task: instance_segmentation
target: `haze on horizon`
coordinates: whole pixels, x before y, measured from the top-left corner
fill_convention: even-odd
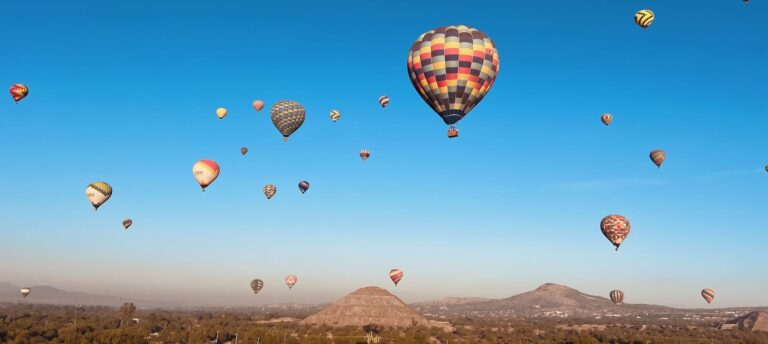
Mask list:
[[[496,4],[494,10],[436,13],[428,3],[278,2],[257,5],[242,0],[223,4],[198,1],[179,3],[140,1],[122,4],[80,0],[72,2],[7,3],[0,15],[0,31],[5,38],[0,56],[1,84],[24,83],[30,87],[30,96],[15,106],[9,96],[0,101],[0,149],[6,165],[0,172],[0,281],[22,286],[48,285],[67,290],[127,297],[243,306],[279,302],[328,303],[362,286],[383,286],[408,303],[450,296],[507,297],[553,281],[600,297],[622,288],[626,302],[692,307],[767,306],[768,275],[761,271],[768,258],[767,208],[768,118],[765,2],[740,3],[649,0],[634,4],[600,0],[589,5],[575,2]],[[466,23],[490,35],[500,51],[499,77],[487,97],[460,123],[461,137],[448,141],[443,123],[410,86],[405,65],[409,47],[420,34],[437,26]],[[307,108],[307,120],[286,145],[269,120],[269,106],[282,98],[297,100]],[[599,231],[600,218],[615,213],[629,217],[633,231],[617,253]],[[199,159],[216,159],[223,172],[203,194],[189,171]],[[94,214],[83,192],[92,181],[107,181],[115,188],[112,198]],[[658,14],[653,26],[644,32],[633,24],[632,14],[645,6]],[[647,152],[661,147],[669,154],[662,169],[652,165]],[[708,306],[698,294],[703,287],[717,290],[716,300]],[[267,202],[260,190],[267,183],[277,184],[278,194]],[[386,273],[396,267],[406,274],[395,289]],[[265,280],[264,290],[255,297],[248,287],[253,277]],[[299,283],[289,292],[282,281],[286,274],[297,274]],[[603,112],[613,113],[615,121],[607,128],[598,119]],[[253,99],[264,99],[268,106],[257,114],[251,107]],[[327,116],[331,108],[341,110],[342,118],[334,125]],[[308,180],[312,188],[301,196],[295,184]],[[385,110],[375,100],[386,93],[392,101]],[[230,109],[224,121],[215,118],[216,107]],[[364,147],[372,157],[363,163],[356,154]],[[126,232],[119,223],[129,216],[135,224]]]

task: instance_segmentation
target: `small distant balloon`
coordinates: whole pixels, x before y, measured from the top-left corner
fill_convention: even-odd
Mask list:
[[[102,182],[93,182],[87,186],[85,193],[88,199],[96,211],[101,206],[111,197],[112,193],[112,187],[108,183]]]
[[[644,9],[637,12],[634,17],[635,23],[645,30],[649,27],[654,20],[655,16],[651,10],[647,9]]]
[[[246,155],[248,152],[248,148],[244,146],[240,148],[240,151],[242,155]]]
[[[660,149],[655,149],[650,152],[649,156],[652,161],[659,169],[661,166],[664,162],[666,157],[666,152]]]
[[[765,166],[765,171],[768,172],[768,165]]]
[[[631,228],[630,223],[627,218],[621,215],[608,215],[601,220],[600,227],[602,232],[607,239],[618,249],[629,233]]]
[[[298,185],[299,189],[303,195],[309,188],[310,186],[309,182],[305,181],[301,181]]]
[[[221,107],[216,109],[216,114],[219,119],[223,119],[226,115],[227,117],[228,112],[226,108]]]
[[[400,269],[393,269],[389,272],[389,276],[395,285],[396,287],[398,284],[402,279],[404,274],[403,273]]]
[[[362,149],[359,154],[362,160],[367,160],[370,156],[370,152],[368,150],[364,149]]]
[[[197,181],[203,191],[212,183],[216,180],[220,172],[220,167],[215,161],[211,160],[201,160],[196,162],[193,166],[193,176]]]
[[[341,115],[341,113],[337,110],[331,110],[330,113],[330,117],[334,123],[336,122],[340,119]]]
[[[601,116],[601,120],[607,127],[612,121],[613,117],[611,114],[607,113]]]
[[[292,275],[287,275],[284,280],[285,280],[286,285],[291,289],[296,284],[298,279],[296,275],[294,275],[290,274]]]
[[[20,290],[20,294],[21,294],[23,298],[25,298],[31,293],[31,289],[29,288],[21,288]]]
[[[259,100],[255,100],[252,104],[253,107],[257,112],[262,110],[264,108],[265,104],[263,101]]]
[[[614,304],[618,305],[622,303],[624,298],[624,293],[620,290],[612,290],[609,295],[611,300]]]
[[[386,108],[390,101],[389,97],[385,95],[379,97],[378,101],[382,108]]]
[[[124,229],[128,229],[132,226],[133,222],[131,219],[125,219],[122,223],[124,227]]]
[[[745,4],[748,4],[749,2],[749,0],[743,0],[744,5]]]
[[[29,90],[25,85],[21,84],[13,84],[10,88],[10,93],[15,103],[21,100],[27,96],[29,92]]]
[[[709,303],[711,303],[713,300],[715,296],[715,292],[713,289],[707,288],[705,290],[704,288],[701,292],[702,297]]]
[[[277,190],[275,185],[271,184],[267,184],[263,189],[263,192],[267,198],[267,199],[271,199],[276,193]]]
[[[258,279],[253,279],[250,284],[251,288],[254,293],[254,294],[258,294],[259,292],[263,287],[264,283],[262,280]]]

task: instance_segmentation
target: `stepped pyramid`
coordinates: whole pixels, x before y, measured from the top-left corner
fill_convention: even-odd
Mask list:
[[[359,327],[370,324],[375,324],[386,327],[409,327],[419,325],[430,326],[429,321],[422,315],[412,309],[401,300],[387,291],[377,287],[365,287],[357,290],[328,306],[318,313],[310,316],[299,323],[303,325],[326,325],[334,327],[353,326]]]

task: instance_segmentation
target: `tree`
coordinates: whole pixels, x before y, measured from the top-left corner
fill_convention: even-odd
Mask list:
[[[136,310],[135,304],[131,303],[124,303],[120,308],[119,313],[120,311],[121,325],[119,326],[123,327],[121,326],[126,323],[130,323]]]

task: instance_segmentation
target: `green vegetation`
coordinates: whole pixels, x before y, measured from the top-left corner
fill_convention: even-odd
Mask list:
[[[237,337],[238,343],[308,343],[347,344],[368,343],[378,337],[378,343],[412,344],[420,343],[682,343],[768,343],[768,333],[758,332],[753,333],[735,330],[722,331],[715,328],[713,324],[676,321],[672,324],[623,323],[619,324],[604,322],[600,324],[588,320],[535,318],[531,319],[485,318],[458,317],[448,320],[454,328],[451,332],[436,328],[391,329],[373,324],[359,328],[304,327],[294,321],[266,322],[281,317],[303,318],[308,315],[299,310],[287,310],[280,314],[251,310],[172,311],[168,310],[138,310],[131,304],[124,304],[121,308],[60,306],[20,304],[1,304],[0,309],[0,343],[36,344],[41,343],[111,343],[208,343],[217,339],[219,343],[234,342]]]

